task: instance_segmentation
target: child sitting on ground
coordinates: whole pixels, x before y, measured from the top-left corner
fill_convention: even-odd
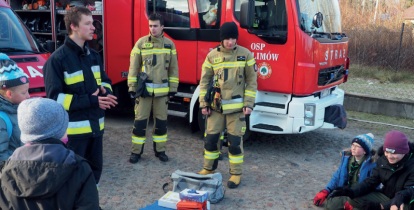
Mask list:
[[[30,97],[28,92],[29,86],[29,81],[27,77],[14,61],[10,59],[7,55],[0,53],[0,162],[8,159],[17,148],[23,145],[20,139],[20,130],[17,121],[17,109],[19,104],[24,100]]]
[[[321,205],[328,196],[335,188],[343,186],[348,186],[350,187],[356,185],[361,182],[366,178],[371,175],[373,168],[377,165],[372,158],[376,151],[372,150],[374,135],[370,133],[366,134],[363,134],[356,137],[352,140],[352,144],[351,149],[349,149],[342,151],[342,156],[340,165],[338,169],[334,174],[329,183],[321,192],[317,193],[314,199],[314,205],[318,206]],[[348,201],[349,197],[341,196],[343,197],[328,198],[324,210],[337,210],[342,209],[353,210],[352,206],[349,205]]]

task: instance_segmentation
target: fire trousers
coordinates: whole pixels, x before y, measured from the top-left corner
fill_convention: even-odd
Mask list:
[[[72,138],[70,135],[68,138],[67,147],[72,150],[73,150],[75,154],[79,155],[84,158],[88,160],[91,165],[91,166],[95,179],[97,185],[99,183],[102,172],[103,164],[103,136],[96,137],[82,138],[83,139]]]
[[[167,118],[168,100],[168,96],[166,96],[157,98],[149,97],[144,98],[140,97],[136,99],[135,110],[135,119],[133,128],[132,133],[132,148],[131,152],[137,154],[142,154],[143,152],[145,142],[147,133],[148,121],[151,111],[151,107],[153,107],[153,113],[154,125],[152,133],[153,142],[154,146],[154,152],[164,152],[166,148],[167,136]]]
[[[211,171],[212,170],[216,170],[218,164],[219,150],[219,142],[221,134],[224,129],[226,121],[229,156],[230,168],[230,174],[235,175],[242,175],[242,166],[244,154],[243,149],[243,136],[246,129],[245,115],[241,112],[242,113],[236,113],[225,115],[221,113],[215,111],[211,111],[211,115],[207,118],[207,131],[204,148],[205,149],[204,160],[204,169]]]

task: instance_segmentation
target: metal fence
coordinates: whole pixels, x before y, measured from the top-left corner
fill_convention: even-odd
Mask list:
[[[372,29],[358,29],[356,26],[354,30],[346,31],[347,36],[350,38],[348,52],[350,58],[351,66],[349,72],[350,76],[348,82],[342,85],[341,88],[348,92],[358,93],[380,97],[407,99],[414,100],[414,27],[411,25],[408,26],[403,24],[400,30],[392,30],[382,27],[376,27]]]

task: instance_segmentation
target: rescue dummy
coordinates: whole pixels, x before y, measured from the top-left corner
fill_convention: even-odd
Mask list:
[[[207,115],[206,135],[203,170],[197,173],[204,175],[214,173],[218,165],[219,151],[219,141],[222,131],[227,127],[230,169],[231,177],[227,184],[229,188],[234,188],[238,187],[241,181],[242,167],[244,155],[243,148],[243,136],[246,129],[246,115],[250,114],[253,108],[257,87],[257,75],[254,68],[255,60],[249,50],[236,44],[238,36],[238,30],[237,25],[233,22],[228,22],[223,24],[220,30],[220,36],[221,44],[209,53],[202,67],[202,74],[200,84],[200,96],[199,100],[203,115]]]
[[[130,63],[128,78],[128,85],[131,98],[135,98],[135,119],[132,132],[132,144],[131,155],[129,160],[132,164],[138,162],[143,152],[147,134],[148,119],[149,119],[152,106],[154,123],[152,134],[155,157],[164,162],[168,161],[168,157],[165,153],[167,138],[167,112],[169,97],[172,97],[177,92],[178,84],[178,72],[177,53],[174,43],[163,35],[164,20],[162,16],[158,14],[151,14],[149,17],[150,34],[140,38],[136,43],[131,52]],[[146,87],[146,91],[141,89]]]

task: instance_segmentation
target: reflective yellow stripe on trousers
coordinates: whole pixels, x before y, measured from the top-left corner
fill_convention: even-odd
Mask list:
[[[65,71],[64,72],[64,80],[67,85],[71,85],[79,82],[83,82],[84,81],[83,72],[84,71],[80,70],[70,74]]]
[[[167,140],[167,135],[163,135],[159,136],[153,135],[152,138],[153,136],[153,141],[158,143],[161,142],[166,142]]]
[[[229,155],[229,162],[232,163],[243,163],[243,160],[244,156],[235,156]]]
[[[217,159],[219,156],[219,152],[209,152],[205,150],[204,153],[205,153],[204,156],[206,159]]]
[[[86,121],[69,122],[67,132],[68,135],[73,135],[82,134],[91,133],[92,131],[89,120],[84,120]]]
[[[145,137],[138,137],[132,136],[132,143],[139,144],[144,144],[146,139]]]
[[[71,103],[73,96],[74,95],[69,94],[65,94],[61,93],[59,94],[58,95],[57,102],[61,104],[62,104],[65,109],[65,110],[69,111]]]

